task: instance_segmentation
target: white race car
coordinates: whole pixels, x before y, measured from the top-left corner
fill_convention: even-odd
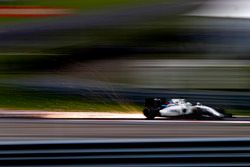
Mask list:
[[[223,109],[219,108],[214,108],[200,104],[198,101],[195,106],[188,102],[187,103],[185,99],[172,99],[166,102],[166,98],[150,98],[145,100],[145,107],[143,111],[144,114],[147,119],[153,119],[156,117],[165,117],[174,118],[178,117],[182,118],[199,119],[222,119],[226,117],[232,117],[232,115],[230,114],[226,114]]]

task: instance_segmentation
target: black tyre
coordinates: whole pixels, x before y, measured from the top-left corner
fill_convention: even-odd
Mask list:
[[[198,120],[202,119],[202,115],[200,111],[201,110],[197,108],[193,110],[193,114],[192,115],[194,119]]]
[[[214,108],[215,110],[220,113],[224,115],[226,114],[224,109],[223,108],[215,107]]]
[[[224,118],[220,117],[219,117],[210,113],[199,108],[197,108],[193,110],[193,115],[194,119],[201,120],[221,120]]]
[[[144,108],[143,113],[146,118],[150,120],[154,119],[157,115],[158,111],[154,110],[155,109]]]
[[[224,117],[228,118],[232,118],[233,117],[232,114],[228,113],[227,114],[223,108],[215,107],[214,109],[220,113],[224,115]]]

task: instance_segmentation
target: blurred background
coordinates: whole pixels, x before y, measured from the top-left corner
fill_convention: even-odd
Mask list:
[[[0,0],[0,108],[17,109],[93,111],[113,111],[136,112],[141,110],[145,97],[162,96],[169,98],[186,98],[192,102],[198,101],[208,105],[215,105],[223,107],[237,114],[250,114],[250,17],[250,2],[245,0],[141,0],[27,0]]]

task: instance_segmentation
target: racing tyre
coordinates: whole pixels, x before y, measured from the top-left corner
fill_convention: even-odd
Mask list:
[[[150,120],[154,119],[157,115],[158,111],[154,110],[155,109],[144,108],[143,113],[146,118]]]
[[[201,114],[199,109],[195,109],[194,108],[193,113],[192,115],[194,119],[198,120],[202,119],[202,114]]]
[[[199,120],[221,120],[224,118],[216,116],[207,112],[202,110],[202,109],[197,108],[193,110],[193,113],[194,119]]]
[[[224,109],[223,108],[215,107],[214,109],[225,116],[225,118],[231,118],[234,116],[230,113],[226,113]]]

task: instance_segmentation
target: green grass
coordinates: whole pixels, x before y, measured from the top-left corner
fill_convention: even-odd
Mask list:
[[[9,109],[15,109],[36,110],[40,110],[63,111],[79,111],[112,112],[137,112],[141,111],[141,106],[124,102],[122,103],[115,101],[106,101],[106,102],[101,99],[97,99],[93,100],[84,98],[80,96],[75,95],[59,94],[48,92],[44,92],[29,90],[20,89],[18,88],[2,87],[0,90],[0,108]]]
[[[11,5],[28,6],[26,5],[39,6],[43,6],[60,7],[73,8],[77,8],[82,10],[95,9],[99,8],[108,7],[116,5],[121,5],[138,4],[142,4],[150,2],[156,2],[156,0],[25,0],[21,1],[15,1],[6,3],[0,3],[0,4]],[[163,2],[163,0],[157,0],[158,2],[161,1]],[[167,1],[171,2],[170,0]]]
[[[64,7],[68,7],[84,9],[89,9],[96,8],[105,7],[113,5],[119,5],[133,3],[141,3],[144,1],[140,0],[32,0],[34,1],[29,1],[25,2],[24,0],[24,5],[30,5],[43,6],[47,6]]]
[[[61,94],[49,92],[44,92],[27,89],[2,86],[0,88],[0,108],[6,109],[23,110],[29,110],[64,111],[83,111],[106,112],[120,112],[129,113],[141,112],[144,106],[136,104],[123,102],[119,102],[117,99],[112,101],[105,101],[102,99],[97,97],[96,99],[87,99],[82,97],[78,95],[73,95]],[[233,115],[250,116],[250,110],[226,109],[227,113],[232,113]]]
[[[137,5],[151,3],[162,2],[166,3],[166,2],[170,3],[176,1],[174,0],[146,0],[24,0],[22,1],[0,2],[0,7],[1,5],[12,6],[42,6],[57,7],[68,8],[72,8],[76,9],[80,11],[84,11],[100,9],[111,7],[116,7],[130,5]],[[35,20],[37,19],[31,18],[27,18],[17,17],[11,18],[13,17],[0,17],[0,23],[17,22],[30,21]]]
[[[228,109],[226,110],[228,113],[232,113],[234,115],[246,116],[250,116],[250,110],[246,110],[234,109]]]
[[[0,5],[15,6],[43,6],[58,7],[73,8],[78,9],[82,11],[93,9],[98,9],[114,5],[120,5],[125,4],[131,2],[133,2],[133,0],[87,0],[27,0],[23,1],[15,1],[7,3],[0,2]],[[23,22],[35,20],[37,20],[33,18],[19,17],[0,17],[0,23]],[[39,18],[40,20],[44,18]]]

